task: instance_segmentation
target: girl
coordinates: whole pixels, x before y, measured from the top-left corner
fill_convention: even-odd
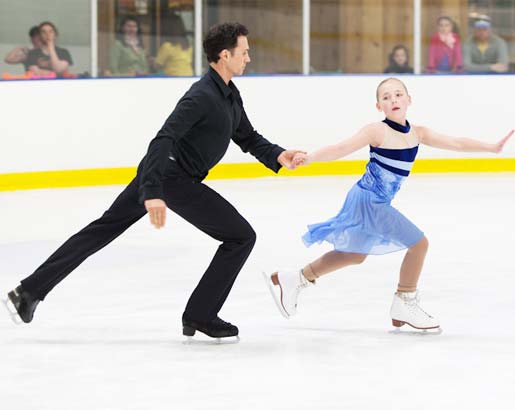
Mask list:
[[[392,50],[388,58],[389,65],[385,68],[384,73],[412,74],[414,73],[414,69],[409,65],[409,53],[407,47],[403,45],[396,45]]]
[[[428,65],[427,69],[428,73],[442,73],[461,72],[463,68],[463,62],[461,50],[460,38],[456,30],[454,21],[449,17],[443,16],[438,18],[437,23],[438,31],[432,36],[429,48]]]
[[[370,146],[370,160],[362,177],[349,192],[342,208],[338,214],[327,221],[309,226],[308,231],[302,238],[307,246],[317,242],[327,241],[334,245],[334,249],[297,271],[280,271],[265,276],[280,312],[287,318],[296,313],[298,295],[301,290],[314,284],[317,278],[346,266],[362,263],[368,255],[377,255],[407,249],[400,271],[400,278],[390,311],[392,323],[396,328],[406,324],[418,329],[439,329],[439,321],[420,308],[417,287],[418,281],[428,247],[428,240],[420,230],[390,204],[405,178],[409,175],[420,144],[450,150],[466,152],[487,152],[500,153],[514,131],[496,143],[492,144],[468,138],[455,138],[443,135],[422,126],[412,126],[406,119],[406,112],[411,100],[405,85],[397,78],[388,78],[380,83],[376,91],[377,109],[385,114],[385,120],[365,126],[356,135],[337,144],[324,147],[312,153],[297,153],[294,159],[295,166],[304,165],[317,161],[331,161],[345,156],[368,145]]]

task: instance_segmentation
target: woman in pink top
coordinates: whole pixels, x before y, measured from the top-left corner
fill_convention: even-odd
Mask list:
[[[463,62],[459,35],[455,31],[455,22],[449,17],[443,16],[438,18],[437,23],[438,31],[432,36],[429,48],[429,53],[427,73],[440,73],[461,72],[463,69]]]

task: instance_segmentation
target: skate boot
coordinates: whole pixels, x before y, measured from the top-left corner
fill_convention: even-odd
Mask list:
[[[217,316],[212,321],[206,322],[191,320],[183,315],[182,319],[183,327],[183,335],[190,337],[194,335],[196,331],[200,331],[210,337],[215,338],[237,337],[239,332],[238,328],[230,323],[224,321]]]
[[[297,311],[297,302],[299,293],[305,288],[308,287],[313,286],[316,282],[311,282],[304,277],[301,270],[296,271],[279,271],[270,275],[263,273],[268,284],[273,297],[280,312],[285,318],[295,315]]]
[[[440,325],[436,319],[424,311],[419,305],[420,299],[417,291],[413,292],[395,292],[390,312],[393,326],[399,328],[405,324],[407,324],[416,329],[421,329],[425,330],[430,329],[439,329]]]
[[[28,323],[32,321],[35,309],[40,301],[39,299],[33,299],[30,294],[23,290],[21,285],[8,293],[8,297],[5,303],[8,310],[11,315],[11,318],[15,323],[20,324],[20,320],[26,323]]]

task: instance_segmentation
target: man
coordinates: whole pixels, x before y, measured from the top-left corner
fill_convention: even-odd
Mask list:
[[[45,76],[56,75],[60,77],[64,75],[73,63],[72,58],[68,50],[57,46],[56,44],[58,33],[56,26],[52,22],[46,21],[39,25],[39,31],[42,44],[40,48],[31,50],[28,54],[26,63],[29,71],[33,72],[36,76]]]
[[[465,41],[463,48],[463,55],[465,71],[472,73],[502,73],[508,71],[508,64],[509,60],[506,42],[501,38],[491,32],[491,22],[485,19],[479,19],[474,24],[474,32],[473,36]]]
[[[5,63],[10,64],[23,64],[25,71],[28,71],[27,58],[30,51],[28,47],[22,46],[17,46],[8,53],[4,59]],[[29,31],[29,35],[33,48],[33,50],[41,48],[43,44],[41,39],[39,30],[39,26],[33,26]]]
[[[231,80],[236,75],[241,75],[250,61],[247,37],[248,31],[242,24],[219,24],[209,30],[203,44],[210,66],[209,70],[181,99],[157,135],[151,142],[147,153],[139,165],[137,175],[100,219],[93,222],[68,240],[30,276],[21,281],[21,285],[9,293],[7,303],[13,313],[27,323],[31,321],[37,305],[56,285],[89,256],[105,246],[148,212],[152,224],[157,228],[164,227],[167,207],[210,236],[222,242],[209,266],[189,299],[182,318],[183,334],[191,336],[198,330],[212,337],[238,336],[237,327],[220,319],[217,315],[226,299],[237,276],[253,247],[256,238],[253,229],[231,204],[202,182],[212,167],[218,163],[225,153],[231,139],[245,152],[249,152],[270,169],[277,172],[282,165],[292,169],[292,158],[297,151],[288,151],[269,142],[254,130],[246,115],[239,92]]]

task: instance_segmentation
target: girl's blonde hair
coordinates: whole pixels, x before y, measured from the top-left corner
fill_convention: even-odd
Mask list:
[[[392,80],[399,82],[403,87],[408,95],[409,95],[409,93],[406,86],[402,81],[397,78],[393,77],[389,77],[381,81],[377,87],[376,92],[376,100],[379,101],[379,90],[382,85],[389,81],[393,81]]]

